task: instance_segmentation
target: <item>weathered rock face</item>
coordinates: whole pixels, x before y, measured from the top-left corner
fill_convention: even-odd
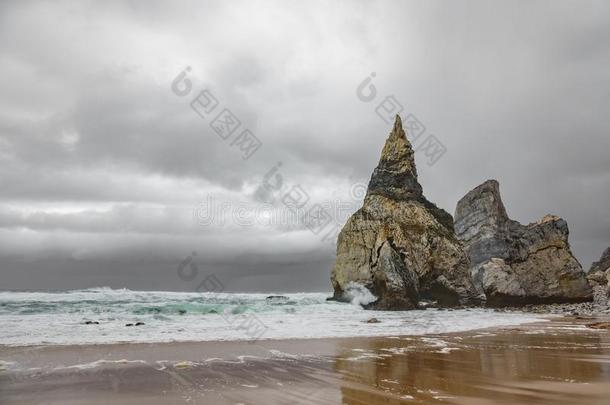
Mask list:
[[[489,180],[471,191],[458,202],[455,217],[455,230],[459,239],[463,241],[470,258],[472,278],[478,290],[485,293],[488,305],[496,306],[551,302],[573,302],[591,300],[591,292],[581,266],[571,253],[568,238],[569,233],[567,223],[557,216],[547,215],[537,222],[524,226],[508,217],[500,196],[499,185],[496,180]]]
[[[593,263],[587,275],[587,279],[593,291],[593,296],[594,302],[598,309],[603,310],[610,308],[610,248],[607,248],[602,255],[599,261]]]
[[[357,285],[365,287],[376,296],[377,300],[369,304],[367,308],[396,310],[417,308],[419,300],[426,299],[435,300],[441,305],[450,306],[477,302],[476,291],[470,277],[468,257],[454,233],[452,216],[423,197],[422,186],[418,183],[413,150],[405,135],[400,118],[398,117],[383,149],[380,161],[371,178],[362,208],[353,214],[339,234],[337,246],[337,259],[331,275],[335,299],[342,300],[348,299],[350,286]]]
[[[610,270],[610,248],[609,246],[603,253],[599,261],[595,262],[593,262],[589,271],[589,274],[597,273],[598,272],[602,272],[604,273]]]

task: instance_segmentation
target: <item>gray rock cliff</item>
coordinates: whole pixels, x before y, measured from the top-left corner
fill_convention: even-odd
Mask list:
[[[604,273],[610,270],[610,247],[609,246],[603,253],[599,261],[593,262],[589,271],[589,275],[590,274],[601,272]]]
[[[603,253],[599,261],[592,263],[591,267],[587,275],[587,279],[593,291],[594,302],[598,310],[606,310],[610,308],[610,248],[607,248]]]
[[[455,215],[455,229],[457,237],[462,241],[470,257],[472,278],[478,290],[485,293],[488,305],[495,306],[553,302],[574,302],[590,300],[592,294],[581,265],[572,254],[568,241],[569,230],[566,221],[557,216],[547,215],[537,222],[527,225],[523,225],[509,218],[500,196],[499,185],[496,180],[489,180],[471,191],[458,202]]]

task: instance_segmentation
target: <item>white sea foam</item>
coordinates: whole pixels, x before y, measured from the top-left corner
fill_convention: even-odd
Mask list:
[[[17,363],[9,361],[6,361],[0,360],[0,372],[12,370],[10,369],[14,368],[17,364]]]
[[[58,367],[54,370],[76,369],[83,370],[96,368],[101,366],[114,365],[139,364],[146,364],[146,362],[142,360],[129,360],[125,359],[117,360],[107,360],[103,359],[87,363],[79,364],[63,367]]]
[[[197,341],[312,338],[372,336],[397,336],[431,334],[462,331],[490,327],[512,325],[542,320],[541,316],[523,313],[500,313],[484,309],[441,311],[432,309],[413,311],[366,311],[359,305],[368,301],[366,292],[358,290],[354,304],[326,301],[329,293],[289,293],[286,300],[266,300],[267,294],[233,294],[166,292],[148,292],[100,288],[55,293],[33,292],[0,292],[0,345],[99,344],[103,343]],[[372,315],[379,320],[377,324],[365,323]],[[124,326],[143,321],[141,326]],[[100,323],[86,324],[86,320]]]

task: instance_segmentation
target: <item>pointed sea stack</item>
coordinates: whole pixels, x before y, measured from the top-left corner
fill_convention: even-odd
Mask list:
[[[554,215],[547,215],[537,222],[527,225],[523,225],[509,218],[500,196],[499,185],[496,180],[488,180],[471,191],[458,202],[455,215],[455,230],[470,256],[472,276],[476,287],[487,296],[487,305],[496,306],[587,301],[591,300],[591,290],[587,283],[583,269],[571,252],[568,240],[569,231],[566,221]]]
[[[378,166],[373,172],[362,208],[352,215],[338,236],[336,261],[330,278],[334,289],[334,300],[350,300],[352,292],[367,288],[377,299],[366,307],[373,309],[398,310],[417,308],[419,301],[424,299],[436,301],[442,306],[464,305],[477,302],[478,298],[469,274],[469,260],[454,232],[452,216],[427,200],[418,181],[414,158],[414,153],[403,129],[401,119],[397,116],[392,130],[385,144]]]

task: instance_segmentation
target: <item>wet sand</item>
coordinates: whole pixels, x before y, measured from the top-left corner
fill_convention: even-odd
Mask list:
[[[411,337],[263,341],[252,344],[241,342],[221,342],[35,347],[20,348],[0,347],[0,360],[5,361],[0,376],[0,404],[101,404],[105,403],[132,404],[295,404],[391,404],[414,403],[488,404],[610,404],[610,331],[591,329],[584,326],[600,320],[568,318],[558,318],[543,323],[451,334]]]

